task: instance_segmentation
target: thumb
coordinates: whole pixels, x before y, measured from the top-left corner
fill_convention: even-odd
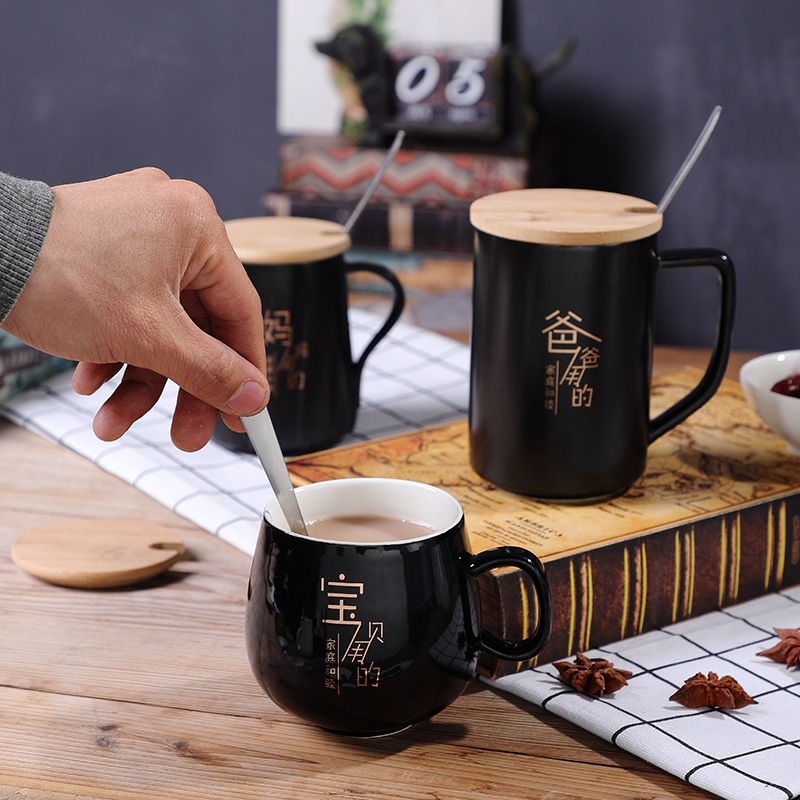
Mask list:
[[[212,434],[220,410],[227,426],[240,433],[245,430],[239,416],[250,416],[264,408],[269,398],[269,387],[265,377],[253,364],[222,342],[195,328],[195,336],[187,339],[180,353],[186,359],[174,362],[163,372],[181,387],[173,414],[171,429],[172,442],[180,449],[193,452],[203,446]]]
[[[269,385],[263,370],[216,336],[207,333],[195,325],[188,317],[180,316],[177,335],[174,341],[181,343],[173,351],[164,354],[165,363],[161,366],[152,364],[148,366],[173,380],[187,393],[198,400],[226,414],[238,416],[249,416],[265,408],[269,398]],[[226,341],[235,341],[246,338],[228,330],[225,337]],[[256,357],[258,364],[265,364],[267,358],[259,353]]]
[[[269,386],[262,372],[247,360],[223,343],[196,329],[188,332],[183,348],[171,350],[166,362],[148,358],[148,367],[127,366],[119,384],[95,416],[94,429],[97,436],[104,441],[115,441],[155,405],[162,391],[165,378],[169,377],[181,387],[173,414],[171,436],[175,445],[183,450],[194,451],[206,444],[212,434],[219,410],[229,428],[241,432],[245,430],[239,416],[257,413],[264,407],[269,397]],[[80,362],[73,376],[73,386],[79,394],[92,394],[118,370],[121,364],[96,364]]]
[[[182,450],[193,451],[203,446],[213,433],[219,409],[227,426],[235,431],[245,432],[239,416],[248,416],[256,413],[265,407],[269,398],[269,387],[265,377],[255,366],[220,341],[199,331],[197,346],[189,348],[190,357],[185,366],[169,376],[181,386],[172,419],[171,438],[175,445]]]
[[[197,327],[183,315],[177,324],[166,325],[163,321],[159,333],[144,363],[136,366],[130,361],[120,384],[96,415],[94,429],[99,438],[110,441],[118,438],[138,419],[156,404],[166,378],[173,380],[180,388],[172,419],[171,436],[173,442],[180,450],[193,451],[205,445],[211,436],[220,410],[227,426],[242,433],[245,428],[238,417],[254,414],[264,408],[269,398],[269,386],[264,373],[230,346]],[[93,389],[85,371],[75,388],[81,393],[90,393]],[[91,364],[95,382],[102,375],[108,376],[109,367]]]

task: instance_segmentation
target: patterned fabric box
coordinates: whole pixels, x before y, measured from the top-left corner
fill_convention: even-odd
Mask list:
[[[420,205],[436,206],[468,204],[482,195],[527,187],[528,163],[525,158],[495,155],[406,150],[397,153],[373,197],[374,201],[387,203],[398,200]],[[280,191],[306,198],[342,199],[360,197],[377,171],[385,155],[385,150],[377,148],[356,148],[339,139],[313,138],[300,138],[285,142],[281,149]]]

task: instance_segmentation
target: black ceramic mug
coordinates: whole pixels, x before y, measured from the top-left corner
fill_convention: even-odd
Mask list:
[[[267,375],[271,387],[270,414],[284,454],[300,454],[328,448],[353,429],[358,408],[361,376],[368,355],[402,315],[405,293],[393,272],[380,264],[346,262],[343,256],[351,241],[336,223],[321,220],[289,217],[259,217],[226,222],[229,237],[261,299],[268,364]],[[347,275],[357,272],[370,272],[388,282],[393,297],[390,313],[358,357],[353,359],[349,329]],[[213,438],[234,449],[253,453],[248,437],[229,430],[219,419]]]
[[[479,475],[504,488],[541,499],[563,502],[593,502],[615,496],[629,488],[644,472],[648,445],[708,401],[721,383],[729,355],[735,302],[735,277],[731,259],[720,250],[706,249],[658,252],[656,238],[662,219],[653,205],[635,197],[583,190],[532,190],[493,194],[473,202],[470,219],[477,232],[474,268],[472,350],[469,422],[471,464]],[[708,369],[694,390],[654,419],[649,418],[655,287],[658,270],[710,266],[720,277],[719,305],[717,335]]]
[[[246,607],[246,643],[251,667],[260,685],[280,707],[317,726],[343,735],[374,736],[393,733],[436,715],[460,695],[474,675],[481,650],[507,660],[527,660],[539,652],[549,637],[552,613],[549,589],[544,569],[535,555],[519,547],[500,547],[476,554],[470,552],[463,512],[459,503],[450,494],[430,485],[397,479],[357,478],[321,482],[299,488],[296,494],[311,536],[291,534],[275,501],[266,508],[252,565]],[[496,567],[518,567],[535,586],[538,609],[531,609],[530,636],[519,642],[505,641],[483,629],[477,576]],[[318,538],[314,530],[332,519],[340,521],[337,538]],[[383,529],[386,520],[409,530]]]

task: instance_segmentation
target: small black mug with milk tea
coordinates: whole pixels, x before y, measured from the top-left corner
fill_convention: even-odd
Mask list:
[[[559,502],[591,502],[610,498],[627,490],[644,472],[648,445],[711,399],[724,374],[730,350],[735,300],[735,278],[732,262],[725,253],[709,248],[658,253],[656,235],[663,221],[652,204],[638,198],[604,192],[564,189],[530,189],[488,195],[473,202],[470,214],[477,240],[474,267],[472,349],[469,425],[471,465],[479,475],[501,487],[544,500]],[[709,366],[695,389],[653,420],[649,416],[655,286],[658,270],[710,266],[720,277],[720,307],[708,311],[718,315],[717,335]]]
[[[279,706],[314,725],[343,735],[375,736],[393,733],[436,715],[458,697],[474,676],[480,652],[522,662],[538,654],[549,637],[552,616],[550,592],[543,566],[535,555],[520,547],[501,547],[474,554],[470,550],[462,507],[452,495],[431,485],[398,479],[354,478],[319,482],[298,488],[297,496],[310,536],[291,534],[275,500],[266,507],[251,569],[246,608],[246,644],[251,667],[260,685]],[[531,582],[538,601],[528,611],[528,637],[520,641],[504,641],[482,627],[482,599],[477,576],[495,568],[515,568]],[[491,614],[494,619],[501,615],[502,607]]]
[[[353,429],[359,402],[361,376],[367,357],[397,321],[404,307],[404,291],[393,272],[380,264],[347,262],[343,256],[351,241],[338,224],[324,220],[290,217],[259,217],[228,221],[225,226],[232,244],[261,298],[271,393],[269,411],[282,449],[285,454],[301,454],[330,447]],[[392,294],[392,305],[387,317],[357,358],[353,359],[348,318],[347,275],[357,272],[371,272],[388,283]],[[219,419],[214,432],[214,439],[234,449],[253,453],[248,437],[230,430]]]

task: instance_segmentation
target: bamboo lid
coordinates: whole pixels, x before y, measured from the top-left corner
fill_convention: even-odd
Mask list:
[[[472,203],[470,209],[470,221],[477,230],[506,239],[525,242],[562,245],[594,245],[613,244],[641,239],[656,233],[662,226],[662,214],[655,212],[656,205],[636,197],[614,193],[580,189],[527,189],[503,192],[482,197]]]
[[[11,557],[17,566],[44,581],[58,585],[80,588],[105,588],[129,585],[148,579],[160,573],[179,560],[184,551],[184,546],[179,535],[161,526],[150,523],[116,519],[65,520],[31,530],[19,537],[12,546]]]
[[[264,265],[302,263],[321,260],[335,256],[347,250],[351,243],[350,237],[342,232],[342,225],[326,220],[295,217],[268,217],[264,216],[231,220],[225,223],[229,238],[239,259],[245,264]]]

